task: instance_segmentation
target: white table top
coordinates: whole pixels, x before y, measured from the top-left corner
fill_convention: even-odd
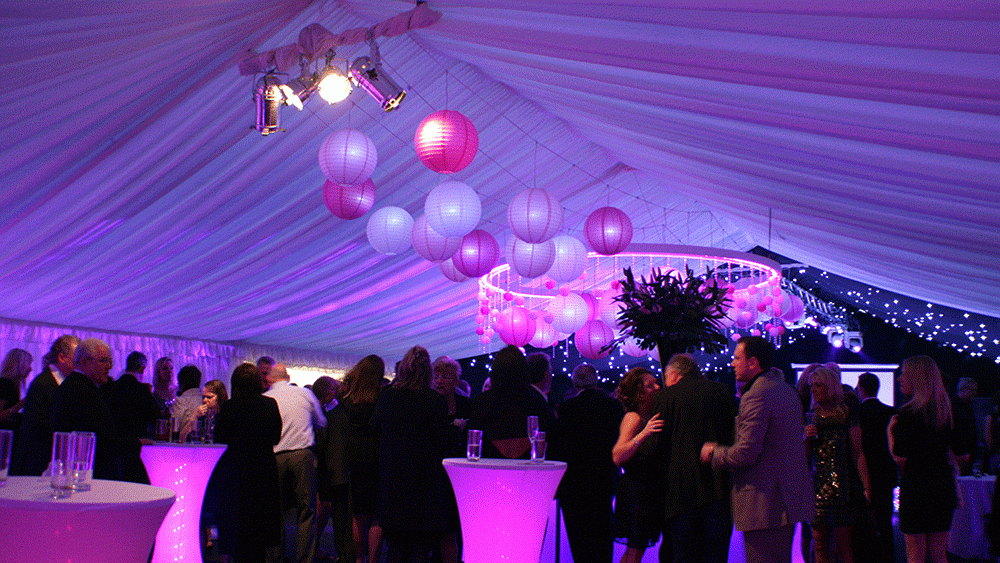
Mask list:
[[[449,466],[475,468],[505,470],[538,471],[566,470],[566,463],[558,461],[545,461],[541,463],[534,463],[528,460],[518,459],[488,458],[482,458],[478,461],[470,461],[465,458],[447,458],[442,460],[442,465]]]
[[[74,510],[149,503],[173,502],[176,493],[169,489],[127,482],[93,479],[90,491],[73,493],[70,497],[63,499],[51,499],[52,490],[49,477],[9,477],[6,485],[0,486],[0,506],[46,510]]]

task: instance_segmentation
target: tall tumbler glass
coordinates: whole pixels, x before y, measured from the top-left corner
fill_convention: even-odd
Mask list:
[[[73,482],[72,487],[74,491],[89,491],[91,487],[96,439],[95,434],[91,432],[75,432],[76,437],[75,452],[72,466]]]
[[[6,483],[8,477],[12,446],[13,442],[13,431],[5,429],[0,431],[0,487]]]
[[[49,468],[49,473],[51,477],[52,497],[58,499],[66,498],[71,495],[73,482],[73,468],[76,452],[76,434],[72,432],[53,432],[53,446],[51,462]]]

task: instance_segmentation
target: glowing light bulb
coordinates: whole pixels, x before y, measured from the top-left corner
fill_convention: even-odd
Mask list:
[[[351,84],[348,78],[338,72],[331,72],[321,79],[318,85],[318,92],[322,98],[331,104],[339,102],[347,98],[350,94],[352,90]]]

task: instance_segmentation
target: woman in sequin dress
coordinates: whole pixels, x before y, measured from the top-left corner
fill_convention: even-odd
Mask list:
[[[850,412],[844,403],[843,391],[839,373],[826,367],[818,367],[809,374],[814,409],[807,414],[808,422],[805,431],[812,472],[816,508],[812,525],[813,541],[816,563],[826,563],[838,559],[843,563],[852,563],[851,537],[855,513],[861,498],[851,477],[852,465],[856,465],[857,471],[862,481],[865,495],[869,494],[868,476],[861,447],[861,433],[856,414]]]

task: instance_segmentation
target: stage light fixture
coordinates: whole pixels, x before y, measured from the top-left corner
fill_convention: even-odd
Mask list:
[[[392,80],[382,66],[378,46],[373,37],[369,36],[370,57],[358,57],[350,66],[350,72],[351,80],[371,95],[380,105],[384,111],[388,112],[396,108],[405,97],[406,91]]]
[[[856,353],[860,353],[863,347],[863,339],[860,331],[848,331],[845,336],[845,346],[853,352]]]
[[[266,136],[272,133],[283,130],[280,126],[280,108],[286,98],[281,89],[282,84],[280,79],[272,74],[268,74],[257,81],[254,93],[254,97],[256,109],[256,129]]]

